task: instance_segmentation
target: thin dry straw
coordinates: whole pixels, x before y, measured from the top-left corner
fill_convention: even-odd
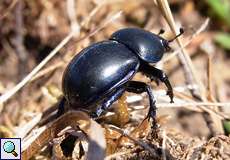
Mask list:
[[[75,34],[74,32],[70,32],[59,44],[47,57],[32,70],[25,78],[14,87],[5,93],[0,97],[0,104],[4,103],[6,101],[16,93],[24,86],[26,85],[28,81],[34,77],[32,76],[35,76],[41,68],[45,66],[58,52],[73,36]]]
[[[46,58],[31,71],[25,78],[14,87],[5,93],[0,97],[0,104],[2,104],[5,102],[16,93],[30,81],[38,72],[39,71],[54,57],[63,46],[67,44],[70,40],[76,33],[72,31],[72,32],[69,33],[59,44]],[[113,22],[116,19],[121,16],[122,12],[120,11],[115,14],[107,21],[100,27],[96,29],[92,32],[86,37],[85,38],[92,36],[94,34],[103,28],[109,23]]]
[[[208,17],[204,22],[192,36],[187,42],[185,42],[183,46],[177,50],[170,54],[170,55],[163,59],[159,62],[158,63],[160,64],[165,63],[170,60],[174,57],[180,52],[181,52],[182,49],[186,47],[193,41],[196,36],[197,36],[206,29],[208,25],[210,20],[209,19]]]

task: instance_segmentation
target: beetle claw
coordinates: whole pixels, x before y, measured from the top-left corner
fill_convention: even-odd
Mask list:
[[[170,103],[174,103],[173,99],[174,95],[173,97],[173,91],[169,90],[168,90],[166,94],[167,95],[170,97]]]
[[[160,84],[160,83],[159,79],[155,78],[156,77],[152,77],[150,78],[151,82],[154,81],[157,85],[158,87]]]
[[[144,120],[148,119],[148,122],[151,122],[151,128],[154,129],[158,128],[157,121],[155,116],[153,117],[153,116],[152,117],[150,111]],[[152,121],[152,122],[151,121]]]

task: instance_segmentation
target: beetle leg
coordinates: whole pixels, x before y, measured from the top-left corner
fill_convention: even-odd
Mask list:
[[[65,111],[65,104],[66,100],[65,97],[62,97],[62,98],[59,103],[58,106],[57,117],[61,116]]]
[[[156,101],[153,94],[150,86],[143,82],[134,81],[130,81],[127,83],[126,90],[126,91],[136,93],[140,93],[147,92],[148,96],[149,96],[149,100],[150,106],[149,111],[147,117],[148,118],[152,118],[154,122],[154,125],[156,125],[156,119],[155,121],[156,113],[156,109],[157,109],[155,104],[156,102]]]
[[[147,64],[145,64],[141,66],[140,71],[144,73],[145,74],[151,78],[149,79],[154,79],[151,77],[155,77],[161,80],[161,82],[163,82],[166,86],[168,90],[167,89],[167,94],[170,98],[170,103],[171,103],[175,102],[173,100],[174,95],[173,93],[173,89],[169,80],[166,74],[161,70]]]
[[[97,112],[92,115],[94,119],[95,118],[98,117],[106,110],[117,100],[121,97],[125,90],[124,86],[123,88],[121,88],[116,91],[110,96],[108,97],[110,98],[106,98],[102,103],[101,106],[98,107],[96,111]]]

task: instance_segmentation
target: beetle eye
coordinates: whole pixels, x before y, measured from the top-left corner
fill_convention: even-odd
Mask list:
[[[172,49],[168,44],[166,47],[166,52],[168,52],[172,51]]]
[[[169,45],[169,42],[166,40],[161,40],[161,42],[165,49],[165,52],[169,52],[173,50],[172,49]]]

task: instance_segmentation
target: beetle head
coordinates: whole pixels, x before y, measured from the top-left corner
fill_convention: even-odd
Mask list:
[[[166,40],[162,38],[161,40],[162,44],[165,49],[165,53],[166,52],[172,51],[171,46],[170,48],[169,44],[174,41],[177,37],[181,36],[184,32],[183,28],[180,28],[180,33],[170,40]]]

